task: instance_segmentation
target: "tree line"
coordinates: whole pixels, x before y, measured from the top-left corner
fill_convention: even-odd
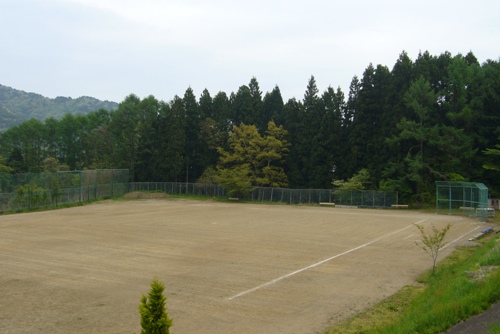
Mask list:
[[[433,201],[436,180],[484,182],[494,193],[500,184],[497,171],[500,154],[496,154],[500,133],[500,66],[497,60],[488,60],[481,65],[472,52],[453,56],[448,51],[436,56],[424,51],[414,61],[403,51],[393,67],[369,64],[360,77],[356,76],[351,81],[347,95],[339,88],[329,87],[321,94],[312,75],[309,80],[302,100],[292,98],[285,102],[277,85],[271,92],[262,93],[256,78],[229,95],[222,91],[213,96],[205,89],[198,98],[190,87],[182,96],[175,96],[168,103],[151,96],[141,99],[134,94],[127,96],[114,111],[99,110],[85,115],[66,115],[61,119],[48,118],[44,122],[32,119],[0,133],[0,155],[11,173],[41,172],[45,158],[53,158],[72,169],[128,168],[133,181],[171,181],[196,182],[207,169],[225,165],[231,148],[231,136],[244,126],[252,126],[262,138],[267,138],[269,124],[280,129],[285,145],[279,160],[281,170],[274,168],[282,183],[294,188],[329,188],[363,172],[365,188],[400,191],[401,196],[416,202]]]

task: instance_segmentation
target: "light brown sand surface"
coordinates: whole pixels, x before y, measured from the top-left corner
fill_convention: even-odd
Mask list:
[[[431,266],[431,257],[414,244],[420,238],[415,223],[443,227],[448,223],[453,224],[446,239],[453,243],[441,252],[443,257],[450,253],[454,247],[478,232],[483,225],[479,221],[461,217],[425,214],[404,210],[374,210],[300,206],[268,205],[178,200],[135,200],[131,201],[107,201],[81,207],[42,212],[0,216],[0,333],[140,333],[140,317],[137,309],[142,294],[148,292],[152,277],[158,277],[166,286],[167,310],[175,325],[170,329],[176,334],[209,333],[317,333],[394,293],[404,286],[413,283],[416,277]]]

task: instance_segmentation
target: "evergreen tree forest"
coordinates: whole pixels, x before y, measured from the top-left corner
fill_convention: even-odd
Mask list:
[[[198,96],[188,87],[182,96],[174,96],[169,102],[159,101],[153,95],[142,99],[132,94],[127,96],[114,111],[99,110],[85,115],[66,114],[62,119],[47,118],[44,122],[32,119],[0,133],[0,160],[11,173],[40,172],[45,158],[52,158],[74,170],[116,168],[129,168],[132,181],[163,181],[196,182],[208,168],[213,170],[221,160],[221,153],[230,150],[230,134],[236,126],[253,126],[264,138],[270,122],[284,130],[287,147],[282,164],[288,188],[331,189],[335,181],[348,180],[361,171],[368,172],[370,189],[395,190],[409,202],[430,202],[435,194],[435,180],[484,182],[495,196],[499,196],[500,180],[498,169],[490,166],[500,166],[500,155],[495,153],[500,143],[500,62],[494,59],[480,64],[473,53],[453,55],[447,51],[437,56],[422,51],[414,61],[403,51],[391,69],[386,66],[369,64],[360,77],[354,76],[347,92],[330,87],[320,93],[313,75],[305,85],[305,93],[301,100],[294,98],[284,101],[278,86],[263,94],[256,77],[229,94],[221,91],[213,95],[206,89]]]

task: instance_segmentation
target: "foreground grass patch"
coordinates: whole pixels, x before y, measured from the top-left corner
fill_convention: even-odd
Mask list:
[[[496,235],[481,246],[460,248],[451,256],[442,261],[438,267],[435,274],[428,272],[417,280],[423,285],[407,287],[396,294],[380,303],[373,308],[355,316],[344,323],[330,329],[326,334],[341,333],[392,333],[396,334],[407,333],[439,333],[444,331],[460,321],[487,310],[492,304],[500,300],[500,243]],[[498,329],[493,328],[493,334]]]
[[[379,328],[394,323],[399,320],[403,313],[414,299],[422,293],[425,287],[421,285],[417,286],[407,286],[394,295],[386,299],[372,308],[358,314],[354,317],[341,324],[330,329],[327,334],[339,333],[346,334],[350,334],[367,333],[374,328]]]
[[[499,324],[496,324],[492,325],[489,329],[488,334],[500,334],[500,326]]]

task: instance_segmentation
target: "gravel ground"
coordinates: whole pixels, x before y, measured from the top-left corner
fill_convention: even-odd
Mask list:
[[[414,224],[435,225],[440,228],[452,223],[449,238],[455,242],[441,252],[443,257],[451,253],[454,246],[466,240],[481,227],[480,222],[468,218],[393,210],[343,209],[336,208],[149,199],[128,201],[106,201],[86,206],[50,211],[0,216],[0,333],[19,333],[131,333],[140,331],[138,307],[141,295],[148,292],[152,278],[157,277],[166,284],[167,309],[175,324],[171,330],[177,334],[245,333],[298,334],[318,333],[393,294],[430,268],[432,260],[414,242],[420,238]]]

